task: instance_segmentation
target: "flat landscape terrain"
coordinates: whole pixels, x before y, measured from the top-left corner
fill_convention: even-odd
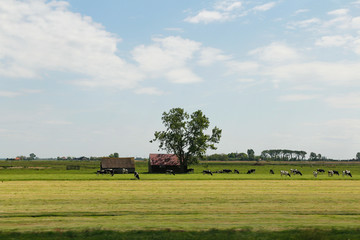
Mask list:
[[[350,169],[354,177],[333,176],[329,178],[326,173],[314,178],[312,172],[318,165],[305,164],[291,165],[282,164],[278,165],[270,164],[259,165],[235,163],[205,163],[195,166],[195,173],[171,175],[163,174],[146,174],[146,163],[137,163],[141,180],[135,180],[132,174],[104,175],[96,175],[98,162],[79,162],[80,170],[66,170],[66,165],[77,163],[40,161],[11,163],[3,161],[0,165],[0,232],[6,233],[17,232],[61,232],[65,231],[104,230],[125,232],[135,230],[155,230],[206,231],[212,229],[222,230],[263,231],[271,232],[302,229],[341,230],[358,232],[360,224],[360,173],[358,164],[342,165],[328,164],[321,167],[325,169]],[[239,169],[240,173],[204,175],[200,172],[205,168],[214,170],[226,168]],[[303,176],[281,177],[279,173],[280,169],[288,170],[295,167],[303,172]],[[246,169],[256,168],[255,174],[245,174]],[[269,175],[269,169],[273,169],[277,174]]]

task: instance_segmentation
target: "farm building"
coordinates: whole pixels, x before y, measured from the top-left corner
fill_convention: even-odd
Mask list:
[[[103,171],[111,170],[115,173],[124,173],[125,168],[128,172],[129,173],[134,173],[135,171],[135,164],[134,157],[114,158],[106,157],[108,158],[102,158],[101,161],[100,166],[100,170]]]
[[[172,170],[175,172],[181,172],[180,162],[177,156],[173,154],[150,154],[149,157],[149,163],[148,167],[149,173],[164,173],[168,170]]]

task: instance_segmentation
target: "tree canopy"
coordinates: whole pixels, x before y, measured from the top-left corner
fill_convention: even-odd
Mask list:
[[[150,142],[159,141],[159,149],[175,154],[179,159],[182,170],[185,171],[190,164],[197,163],[198,159],[203,159],[207,149],[215,150],[216,148],[215,144],[219,143],[222,130],[216,127],[213,128],[211,136],[203,132],[208,129],[210,125],[209,119],[203,114],[201,110],[197,110],[190,115],[181,108],[173,108],[162,114],[162,122],[167,130],[161,131],[156,131],[154,134],[154,138]]]

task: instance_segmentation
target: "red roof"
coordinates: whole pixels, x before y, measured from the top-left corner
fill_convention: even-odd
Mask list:
[[[150,154],[149,157],[150,165],[155,165],[160,166],[158,165],[175,166],[180,166],[180,162],[177,156],[173,154]]]

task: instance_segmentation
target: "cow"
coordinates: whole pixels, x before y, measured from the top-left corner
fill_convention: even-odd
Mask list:
[[[332,170],[328,170],[328,176],[331,177],[334,175],[334,171]]]
[[[335,170],[332,170],[334,175],[338,175],[339,177],[339,172]]]
[[[167,171],[164,173],[169,174],[175,175],[175,172],[172,170],[166,170]]]
[[[213,175],[213,173],[209,170],[203,170],[202,173],[204,174],[208,174]]]
[[[315,177],[319,176],[318,175],[318,172],[317,171],[313,171],[314,178]]]
[[[134,177],[139,180],[140,180],[140,178],[138,172],[135,171],[134,173]]]
[[[240,174],[238,173],[240,172],[236,169],[234,169],[234,173]]]
[[[302,174],[299,170],[295,169],[293,172],[293,174],[297,175],[297,174],[302,176]]]
[[[188,169],[187,168],[185,172],[188,173],[194,173],[194,169],[192,168]]]
[[[345,170],[342,172],[342,176],[348,176],[352,177],[352,175],[350,171],[351,170]]]
[[[251,169],[247,171],[247,174],[250,174],[255,173],[255,169]]]
[[[274,174],[274,172],[271,168],[269,172],[270,174]]]
[[[227,173],[231,173],[233,171],[229,169],[223,169],[222,172]]]
[[[282,177],[283,175],[291,177],[290,173],[287,171],[281,170],[280,173]]]
[[[124,168],[122,170],[123,175],[124,174],[128,174],[128,169]]]
[[[316,171],[319,173],[325,173],[325,170],[323,169],[317,169]]]

